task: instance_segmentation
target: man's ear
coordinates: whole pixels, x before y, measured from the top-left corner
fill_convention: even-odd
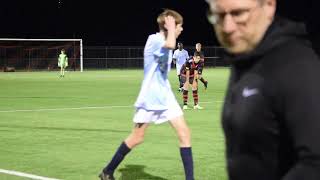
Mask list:
[[[269,19],[272,20],[274,18],[276,10],[276,0],[265,0],[264,4],[263,5]]]

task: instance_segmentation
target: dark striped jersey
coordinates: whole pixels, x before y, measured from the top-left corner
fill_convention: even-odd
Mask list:
[[[197,63],[194,62],[193,58],[192,58],[187,61],[185,63],[182,67],[180,73],[183,76],[185,76],[187,71],[190,71],[190,77],[193,77],[194,76],[194,72],[197,71],[201,70],[202,69],[202,65],[201,60]]]

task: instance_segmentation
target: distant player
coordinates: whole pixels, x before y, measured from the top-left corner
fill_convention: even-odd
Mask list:
[[[181,15],[175,11],[166,9],[158,16],[157,21],[159,26],[160,32],[149,36],[144,49],[144,78],[139,95],[135,103],[136,111],[133,120],[135,124],[131,134],[123,141],[117,150],[112,159],[103,170],[99,176],[101,180],[113,180],[115,179],[113,175],[115,170],[129,152],[135,147],[143,142],[145,132],[151,123],[160,124],[168,121],[175,130],[179,139],[180,149],[180,153],[184,167],[186,180],[194,180],[193,171],[193,160],[192,156],[190,132],[183,115],[183,113],[172,91],[168,78],[168,73],[171,67],[172,59],[172,49],[174,49],[176,45],[176,38],[181,34],[182,30],[183,19]]]
[[[184,82],[183,91],[183,108],[184,110],[188,109],[188,104],[187,106],[188,100],[188,90],[189,86],[191,86],[193,95],[194,103],[194,109],[204,109],[199,105],[198,100],[198,84],[197,80],[199,75],[198,71],[202,69],[201,55],[198,51],[192,58],[185,63],[181,69],[181,77],[183,84]]]
[[[180,41],[177,45],[178,49],[175,50],[173,56],[173,63],[176,64],[176,68],[177,74],[179,81],[179,91],[182,91],[183,84],[181,80],[181,76],[180,74],[181,68],[185,62],[186,62],[188,58],[189,60],[189,55],[187,51],[184,48],[183,50],[183,45]]]
[[[206,90],[208,86],[208,81],[205,80],[202,76],[202,74],[204,66],[204,62],[205,60],[203,51],[201,51],[202,46],[201,43],[197,43],[196,46],[196,52],[195,50],[194,54],[199,53],[200,53],[201,59],[201,64],[202,62],[201,69],[198,70],[198,77],[199,79],[203,84]]]
[[[65,69],[68,65],[68,58],[66,54],[64,48],[63,50],[62,48],[61,53],[58,58],[58,67],[60,67],[60,77],[64,77],[65,73]]]

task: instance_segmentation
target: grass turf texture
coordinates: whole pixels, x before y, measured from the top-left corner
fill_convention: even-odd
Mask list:
[[[143,76],[143,70],[110,70],[105,71],[67,72],[65,78],[58,78],[58,72],[28,72],[0,73],[0,169],[13,170],[48,177],[70,180],[96,180],[98,174],[110,159],[120,144],[129,134],[133,126],[132,119],[134,112],[133,104],[138,94]],[[201,180],[226,180],[224,153],[224,141],[220,121],[221,108],[228,77],[229,69],[220,68],[205,69],[203,76],[210,82],[208,88],[205,92],[202,83],[199,84],[199,96],[200,104],[205,110],[185,110],[185,117],[192,132],[193,153],[196,179]],[[177,138],[174,131],[167,122],[160,125],[151,125],[147,131],[144,143],[133,150],[125,159],[114,174],[116,178],[122,180],[184,180],[184,175]],[[174,69],[169,76],[173,90],[179,102],[182,103],[182,94],[177,91],[178,82]],[[23,178],[0,173],[0,180],[19,180]],[[189,94],[189,105],[193,105],[192,93],[190,89]],[[32,110],[30,111],[10,111],[12,110]]]

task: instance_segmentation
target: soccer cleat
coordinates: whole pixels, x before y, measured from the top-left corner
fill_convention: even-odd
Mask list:
[[[187,110],[188,108],[188,106],[187,105],[183,105],[183,110]]]
[[[200,110],[204,108],[202,107],[198,104],[196,105],[192,108]]]
[[[205,81],[204,83],[205,91],[207,89],[208,85],[208,81]]]
[[[115,180],[114,176],[112,174],[110,175],[111,174],[106,174],[103,172],[102,171],[99,175],[100,179],[103,180]]]
[[[180,86],[178,89],[179,92],[183,92],[183,90]]]

